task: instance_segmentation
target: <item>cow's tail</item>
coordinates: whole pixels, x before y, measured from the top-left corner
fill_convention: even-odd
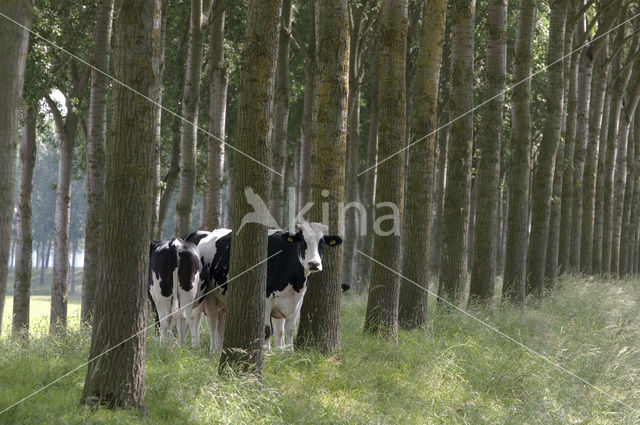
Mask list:
[[[180,262],[179,251],[178,246],[173,241],[173,247],[175,250],[175,262],[176,266],[173,272],[173,288],[172,296],[173,296],[171,309],[172,319],[177,324],[179,323],[176,316],[179,310],[179,272],[178,274]]]

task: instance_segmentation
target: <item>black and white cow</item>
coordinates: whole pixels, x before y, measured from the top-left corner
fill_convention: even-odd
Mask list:
[[[226,312],[226,285],[222,286],[226,281],[229,266],[230,240],[231,229],[222,228],[209,232],[200,231],[191,233],[184,238],[196,244],[199,253],[202,266],[201,278],[197,294],[197,299],[207,296],[199,302],[192,312],[192,326],[199,327],[203,312],[206,314],[210,337],[210,351],[220,351],[224,329],[224,320]]]
[[[282,230],[268,230],[268,257],[274,256],[267,261],[267,285],[265,319],[266,344],[270,345],[271,319],[274,323],[274,345],[279,348],[285,344],[292,346],[300,310],[306,290],[309,274],[322,270],[322,250],[325,245],[332,247],[343,243],[339,236],[324,235],[328,227],[320,223],[303,222],[296,225],[296,232],[292,233]],[[231,231],[227,229],[218,229],[199,242],[198,247],[203,263],[209,268],[209,282],[202,281],[198,292],[198,296],[218,288],[205,298],[205,304],[211,339],[211,350],[221,349],[222,333],[226,308],[226,297],[231,241]]]
[[[179,339],[186,343],[187,333],[191,312],[197,291],[202,267],[196,246],[192,243],[177,239],[163,242],[152,242],[150,249],[149,278],[149,291],[158,314],[160,322],[161,337],[167,337],[174,320],[176,325]],[[198,329],[192,321],[191,326],[192,344],[199,347]]]

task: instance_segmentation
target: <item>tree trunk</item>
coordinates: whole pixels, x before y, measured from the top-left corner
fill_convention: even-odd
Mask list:
[[[572,49],[573,29],[568,21],[565,28],[564,44],[563,75],[564,80],[563,87],[563,105],[562,110],[560,143],[557,149],[554,171],[553,189],[549,222],[549,230],[547,244],[547,252],[545,261],[544,280],[544,285],[547,290],[553,292],[557,286],[558,278],[558,273],[561,224],[562,215],[561,204],[562,197],[565,165],[565,159],[567,128],[567,122],[568,96],[570,83],[571,65],[572,62],[570,53]]]
[[[45,269],[49,267],[50,257],[52,244],[53,240],[52,242],[51,238],[48,242],[47,248],[47,252],[45,260]]]
[[[634,120],[634,137],[636,146],[634,160],[635,165],[633,178],[634,180],[629,235],[630,233],[629,264],[629,271],[634,275],[638,275],[638,255],[640,252],[640,248],[638,244],[640,239],[638,233],[640,226],[640,215],[638,212],[640,208],[640,120],[637,115]]]
[[[594,213],[594,232],[592,266],[592,273],[598,275],[602,274],[602,252],[603,230],[604,184],[604,178],[607,149],[607,135],[609,120],[609,113],[611,101],[611,90],[607,88],[605,96],[599,140],[599,150],[597,167],[596,186],[596,195]]]
[[[228,308],[219,373],[226,374],[229,368],[237,372],[247,372],[261,376],[264,365],[263,347],[265,332],[265,303],[267,266],[265,260],[267,249],[267,228],[264,224],[248,223],[240,232],[234,233],[230,259],[229,275],[235,280],[228,290]],[[267,2],[251,0],[249,4],[245,40],[241,56],[238,108],[237,146],[239,150],[269,166],[271,154],[270,137],[272,129],[272,120],[279,28],[278,24],[282,0]],[[239,229],[244,215],[252,210],[245,197],[245,191],[251,190],[263,200],[268,200],[270,189],[270,180],[267,167],[257,167],[255,162],[242,155],[234,155],[232,229]]]
[[[536,16],[536,0],[520,0],[518,32],[516,39],[513,80],[517,82],[526,80],[526,82],[515,87],[512,92],[512,121],[511,160],[509,180],[509,211],[507,235],[506,260],[502,293],[504,301],[515,302],[520,308],[524,305],[528,226],[530,161],[531,139],[531,115],[530,111],[531,85],[530,81],[532,57],[534,25]]]
[[[273,168],[283,175],[271,174],[271,212],[278,223],[284,225],[284,206],[286,186],[285,171],[287,152],[287,144],[290,91],[289,58],[290,40],[289,33],[291,29],[292,15],[292,0],[283,0],[278,49],[278,61],[276,71],[273,146]]]
[[[13,337],[19,337],[28,338],[29,328],[29,301],[31,284],[32,262],[32,205],[31,198],[33,186],[33,179],[36,156],[36,128],[37,110],[27,106],[25,113],[22,139],[20,149],[20,180],[17,216],[17,257],[16,261],[13,306]]]
[[[466,294],[467,284],[467,247],[470,199],[470,178],[472,155],[473,127],[473,116],[466,113],[473,109],[473,69],[475,0],[457,2],[451,5],[450,13],[451,31],[451,79],[452,83],[450,116],[457,118],[451,125],[450,135],[451,141],[448,153],[445,195],[442,226],[444,230],[442,240],[442,261],[440,272],[438,295],[454,304],[460,303]]]
[[[550,209],[549,228],[547,243],[544,273],[544,288],[550,291],[554,291],[557,285],[558,277],[558,256],[560,227],[561,209],[560,201],[562,193],[562,186],[564,166],[564,148],[561,137],[556,156],[554,170],[555,168]]]
[[[436,133],[435,183],[433,188],[434,206],[431,235],[430,258],[430,271],[436,278],[440,275],[442,235],[442,215],[444,208],[444,193],[447,158],[447,153],[450,127],[446,125],[449,121],[450,116],[449,109],[451,86],[451,63],[450,20],[446,20],[443,47],[442,62],[439,85],[438,126],[441,130]]]
[[[311,139],[312,119],[313,109],[315,76],[317,72],[316,22],[318,9],[316,5],[317,0],[311,0],[309,7],[311,28],[309,30],[309,45],[307,49],[305,69],[305,82],[303,104],[303,110],[301,136],[301,172],[299,202],[299,209],[303,208],[305,204],[311,200],[311,152],[312,148]]]
[[[637,148],[637,138],[635,131],[629,136],[626,169],[626,186],[624,190],[624,196],[623,215],[621,224],[620,241],[619,272],[619,277],[624,277],[630,273],[630,251],[631,253],[630,245],[631,237],[630,233],[631,229],[631,213],[632,201],[635,183],[635,151]],[[632,120],[637,120],[637,114]]]
[[[582,221],[583,211],[583,181],[586,157],[586,152],[589,135],[588,130],[589,110],[591,90],[591,78],[593,63],[593,46],[591,45],[582,50],[580,57],[579,69],[577,114],[575,147],[573,171],[573,194],[571,243],[569,264],[571,268],[577,271],[580,270]]]
[[[192,213],[196,182],[196,155],[199,96],[203,53],[202,14],[202,0],[191,0],[191,5],[188,52],[181,113],[180,164],[180,183],[176,208],[176,221],[175,234],[181,238],[192,230]]]
[[[319,4],[318,36],[318,60],[319,72],[315,85],[314,116],[318,117],[314,122],[312,133],[313,148],[312,193],[315,204],[329,203],[329,225],[331,234],[340,233],[339,205],[344,203],[345,172],[347,125],[347,114],[349,90],[349,48],[348,1],[344,0],[338,2],[321,0]],[[333,353],[340,349],[340,310],[342,267],[342,253],[339,247],[325,250],[323,261],[323,272],[313,278],[313,283],[308,286],[306,298],[300,313],[300,326],[296,340],[298,346],[318,348],[323,353]],[[312,210],[313,221],[321,221],[322,213],[317,207]],[[329,190],[329,197],[321,196],[324,190]]]
[[[82,323],[90,323],[94,309],[96,287],[99,277],[99,264],[101,256],[99,250],[102,228],[101,224],[103,209],[106,137],[108,79],[97,70],[109,73],[109,60],[113,14],[114,0],[101,0],[97,3],[94,32],[92,65],[98,68],[91,71],[91,90],[89,104],[88,132],[89,136],[86,141],[87,181],[86,185],[87,203],[85,241],[85,252],[83,272],[81,319]]]
[[[360,135],[360,85],[355,81],[360,77],[351,75],[354,71],[350,71],[348,118],[348,131],[346,161],[345,204],[353,202],[359,202],[358,193],[358,183],[357,178]],[[359,259],[356,255],[356,241],[359,235],[358,228],[358,222],[364,218],[360,217],[356,208],[351,208],[345,211],[344,224],[345,236],[343,246],[342,281],[352,285],[355,279],[355,272]],[[352,37],[350,52],[350,63],[354,61],[353,55],[354,41]],[[350,64],[350,69],[356,65]]]
[[[567,104],[564,156],[562,192],[561,205],[561,219],[559,241],[559,273],[563,274],[569,272],[569,268],[571,251],[571,234],[573,215],[573,190],[574,186],[573,177],[573,168],[575,148],[575,141],[577,117],[578,79],[578,64],[580,56],[579,52],[576,52],[564,60],[571,62],[568,75]],[[573,39],[577,37],[577,30],[573,29],[571,36],[567,35],[565,38],[565,52],[571,52],[573,49]]]
[[[79,117],[75,110],[69,109],[64,121],[54,101],[47,94],[46,99],[53,114],[60,146],[59,151],[58,176],[57,180],[56,193],[54,241],[54,255],[53,278],[51,290],[50,333],[55,333],[66,329],[67,321],[67,308],[69,284],[69,250],[70,214],[71,183],[74,147]]]
[[[375,164],[378,158],[377,154],[378,148],[378,128],[379,116],[378,112],[379,104],[378,99],[377,46],[373,54],[370,81],[371,86],[369,123],[367,149],[366,164]],[[376,201],[375,196],[377,167],[363,174],[364,180],[362,192],[362,201],[367,209],[366,235],[361,238],[361,250],[366,253],[371,253],[373,248],[373,225],[375,218],[375,205]],[[362,257],[358,263],[359,273],[359,280],[356,282],[363,282],[354,288],[357,292],[361,292],[370,280],[371,262]]]
[[[613,79],[607,138],[607,148],[604,181],[603,221],[602,258],[602,273],[607,276],[611,274],[612,254],[613,219],[614,195],[614,176],[617,152],[619,139],[618,134],[619,125],[625,90],[629,82],[632,66],[622,67],[622,60],[619,53],[614,59],[611,71],[613,76],[618,78]],[[619,30],[614,41],[613,45],[617,46],[621,45],[624,39],[624,31]],[[632,50],[629,55],[634,54]]]
[[[429,278],[429,265],[428,258],[430,238],[430,227],[432,211],[432,192],[434,172],[435,131],[437,123],[438,86],[443,44],[446,8],[446,0],[423,1],[423,19],[419,41],[419,52],[417,58],[410,140],[415,141],[427,134],[427,138],[408,149],[409,161],[403,232],[406,237],[403,242],[405,246],[402,262],[402,274],[422,288],[405,279],[401,281],[399,304],[399,326],[406,329],[427,327],[427,309]]]
[[[41,287],[44,283],[44,277],[46,266],[47,260],[48,262],[47,256],[49,255],[48,246],[48,242],[43,241],[42,248],[43,248],[41,264],[40,275],[40,280],[39,284]]]
[[[162,144],[162,108],[158,107],[155,111],[154,121],[155,125],[154,158],[154,178],[153,201],[152,232],[151,239],[160,239],[161,228],[160,217],[160,207],[162,191],[162,161],[161,156]],[[160,105],[162,104],[164,77],[165,55],[167,16],[168,0],[162,0],[162,7],[160,50],[159,84],[157,86],[157,90],[154,96],[155,101]]]
[[[75,237],[72,243],[72,257],[70,275],[70,291],[68,291],[72,294],[75,294],[75,277],[76,261],[76,257],[78,246],[78,239],[76,238]]]
[[[103,221],[103,235],[101,249],[103,256],[99,284],[97,289],[90,357],[81,402],[90,405],[103,404],[111,408],[118,407],[145,409],[145,336],[149,247],[153,212],[155,117],[155,107],[152,103],[140,100],[140,96],[123,85],[117,84],[113,88],[113,104],[107,148]],[[116,13],[113,44],[113,63],[114,77],[143,95],[153,97],[158,90],[160,65],[161,0],[134,0],[122,3],[122,9]]]
[[[606,36],[594,47],[595,62],[593,67],[591,103],[589,109],[589,113],[587,155],[584,170],[583,179],[582,203],[583,211],[580,256],[580,270],[584,273],[589,274],[593,273],[593,246],[596,178],[600,132],[601,128],[607,77],[607,60],[608,40]]]
[[[398,212],[397,220],[402,220],[402,201],[404,181],[403,169],[404,159],[402,155],[390,156],[395,154],[405,146],[406,124],[406,59],[408,20],[408,0],[390,0],[382,5],[379,27],[378,54],[379,104],[379,141],[378,160],[386,162],[378,165],[376,196],[376,203],[385,202],[395,204]],[[401,244],[400,228],[390,230],[386,236],[377,231],[374,237],[373,258],[384,263],[390,270],[377,263],[372,264],[372,277],[369,289],[364,328],[365,332],[384,336],[397,344],[398,317],[399,279],[397,273],[400,269],[401,254],[399,248]],[[394,221],[393,226],[400,225]]]
[[[557,150],[560,141],[563,106],[564,69],[562,61],[564,50],[565,29],[568,6],[568,0],[552,0],[551,5],[547,59],[546,114],[542,139],[538,152],[538,163],[533,183],[531,228],[527,259],[527,293],[533,294],[541,299],[543,294],[546,258],[546,252],[549,230],[549,221]]]
[[[2,155],[0,162],[0,238],[6,243],[0,244],[0,329],[2,329],[2,321],[7,282],[8,264],[10,245],[7,241],[11,239],[12,226],[14,215],[14,181],[17,143],[19,126],[18,113],[21,104],[29,35],[28,31],[3,18],[0,22],[0,49],[4,59],[0,68],[0,138],[0,151]],[[0,13],[22,24],[27,28],[31,27],[33,0],[10,1],[0,1]]]
[[[173,194],[174,194],[176,185],[180,170],[180,140],[176,132],[173,132],[172,137],[172,146],[170,164],[168,172],[163,180],[166,184],[161,196],[159,209],[156,239],[161,239],[161,235],[163,224],[166,218]],[[177,125],[179,121],[175,120]]]
[[[636,82],[626,98],[625,104],[621,110],[617,143],[618,147],[616,159],[613,209],[612,222],[611,270],[610,273],[612,277],[618,277],[620,273],[620,262],[621,234],[623,219],[623,212],[627,172],[627,149],[631,122],[634,116],[640,97],[640,72],[637,67],[634,67],[632,81]]]
[[[349,71],[348,129],[346,160],[346,176],[345,203],[358,202],[358,181],[357,176],[359,159],[360,133],[361,85],[362,78],[361,71],[361,55],[365,54],[360,49],[363,37],[362,30],[365,11],[363,5],[358,6],[351,6],[350,17],[348,24],[350,32]],[[356,253],[356,242],[359,236],[358,227],[358,222],[364,218],[358,215],[357,208],[351,208],[345,211],[344,224],[344,233],[342,274],[342,282],[353,285],[356,276],[357,264],[360,260]]]
[[[207,180],[205,218],[205,229],[212,230],[222,227],[222,204],[225,146],[221,141],[225,139],[227,91],[229,82],[229,78],[224,53],[225,13],[223,1],[215,1],[213,11],[214,15],[209,32],[210,92],[209,119],[209,131],[214,137],[209,137],[208,153]]]

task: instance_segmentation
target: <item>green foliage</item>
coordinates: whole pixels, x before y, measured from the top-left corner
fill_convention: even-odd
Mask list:
[[[1,416],[2,423],[198,424],[203,423],[242,424],[302,423],[317,424],[400,424],[440,423],[445,424],[546,423],[632,424],[640,420],[639,415],[469,318],[454,312],[435,312],[427,331],[401,331],[398,346],[362,334],[365,299],[346,295],[342,310],[342,352],[329,358],[316,352],[270,352],[267,357],[264,383],[249,382],[239,377],[224,379],[217,377],[217,357],[149,335],[147,345],[147,404],[152,417],[142,419],[130,412],[78,407],[78,401],[87,369],[83,368]],[[637,406],[640,396],[635,380],[640,372],[639,325],[640,281],[609,282],[568,277],[561,281],[558,292],[537,308],[521,312],[502,307],[491,313],[472,307],[469,312],[631,406]],[[91,334],[72,321],[69,334],[53,338],[45,334],[22,344],[6,339],[0,340],[0,381],[11,385],[0,385],[0,409],[85,362]],[[48,313],[48,306],[45,300],[32,303],[32,310]],[[202,328],[203,346],[208,344],[206,332]],[[70,317],[78,303],[72,299]]]

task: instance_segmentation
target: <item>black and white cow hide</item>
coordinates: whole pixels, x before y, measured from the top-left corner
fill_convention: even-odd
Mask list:
[[[150,249],[149,278],[149,291],[160,322],[161,337],[167,337],[174,321],[177,328],[178,336],[182,342],[186,342],[189,324],[187,319],[191,314],[198,287],[202,267],[196,246],[192,243],[177,239],[163,242],[152,242]],[[198,329],[192,322],[191,327],[192,342],[193,346],[199,346]]]

